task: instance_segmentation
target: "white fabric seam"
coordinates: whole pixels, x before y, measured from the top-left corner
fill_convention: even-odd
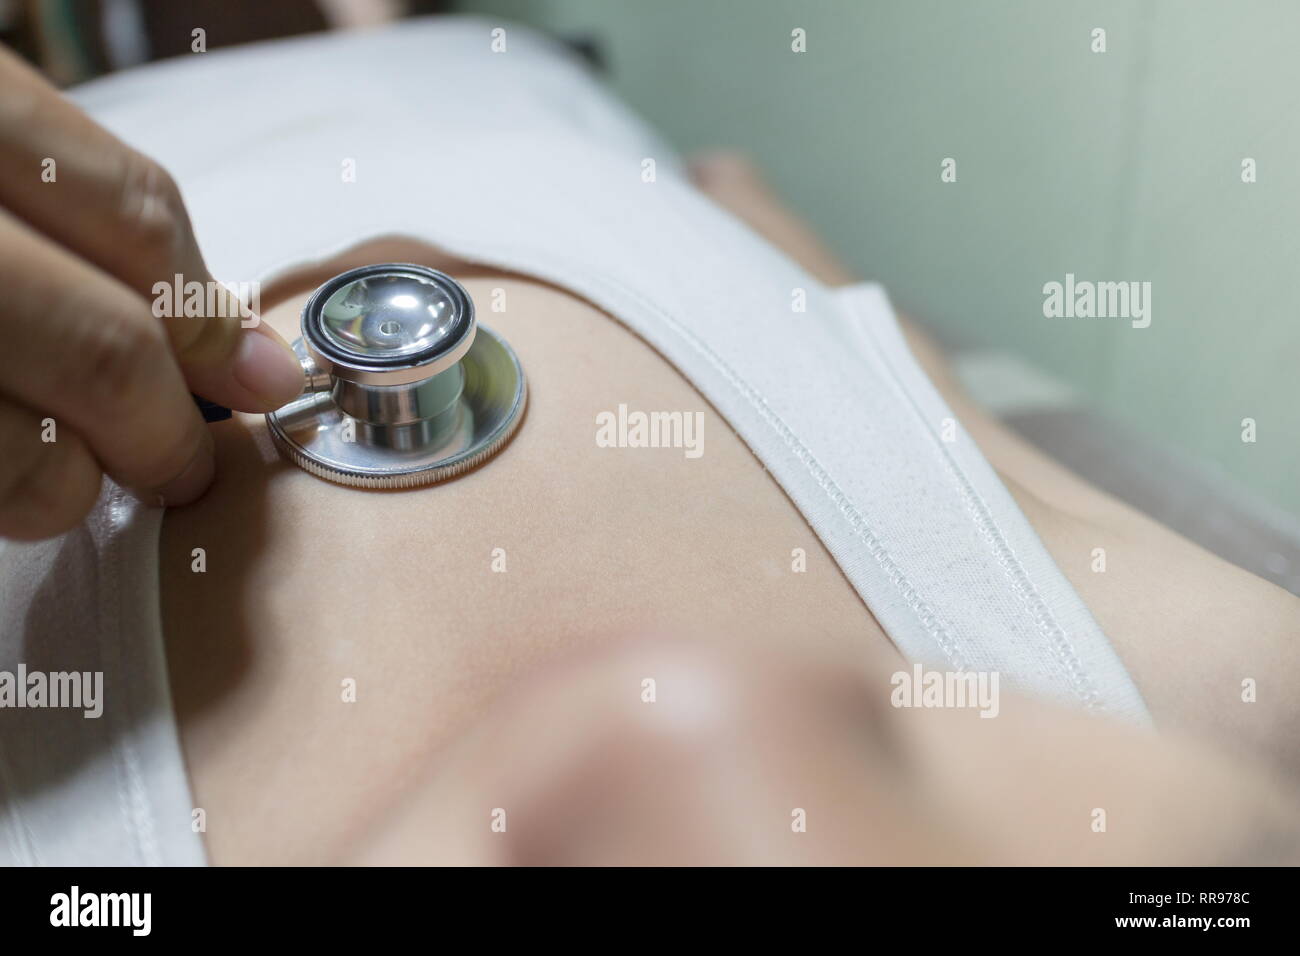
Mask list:
[[[3,739],[0,737],[0,787],[5,793],[6,818],[13,835],[13,844],[18,849],[24,866],[40,866],[40,858],[35,846],[31,832],[19,809],[18,791],[13,784],[13,775],[9,768],[3,749]]]
[[[142,862],[150,867],[160,865],[157,842],[148,805],[147,791],[143,782],[134,743],[135,726],[132,721],[136,716],[133,704],[134,677],[128,669],[123,638],[122,604],[116,598],[120,575],[119,547],[125,536],[122,529],[124,518],[128,521],[132,510],[125,499],[126,492],[113,486],[108,511],[112,527],[107,565],[113,569],[110,593],[114,595],[112,619],[115,623],[114,640],[119,686],[125,688],[130,685],[119,713],[124,718],[117,723],[120,732],[116,736],[116,749],[125,777],[125,783],[120,792],[120,798],[124,800],[133,826],[130,831],[135,838],[135,846]]]
[[[1068,674],[1078,696],[1086,709],[1097,711],[1105,709],[1097,691],[1078,657],[1072,642],[1028,577],[1024,567],[1000,533],[988,513],[987,505],[954,460],[950,451],[938,438],[912,394],[903,384],[887,349],[883,347],[870,325],[857,309],[854,300],[855,287],[849,287],[843,296],[850,308],[856,331],[870,338],[886,369],[938,452],[948,475],[961,494],[962,500],[1025,609]]]

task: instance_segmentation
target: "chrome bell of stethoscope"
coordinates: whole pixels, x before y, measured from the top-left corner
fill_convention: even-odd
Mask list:
[[[301,397],[266,416],[271,434],[282,454],[310,473],[335,482],[362,487],[414,487],[452,477],[488,459],[505,444],[521,420],[527,397],[524,372],[513,350],[501,337],[476,323],[473,301],[459,282],[436,270],[411,264],[383,264],[351,270],[329,280],[313,293],[302,312],[302,336],[293,346],[306,371],[307,385]]]

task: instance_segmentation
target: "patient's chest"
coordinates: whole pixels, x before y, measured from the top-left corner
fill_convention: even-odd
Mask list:
[[[161,549],[163,621],[174,696],[197,805],[207,809],[209,849],[215,861],[322,860],[390,797],[497,694],[573,648],[641,632],[712,632],[743,643],[767,632],[800,644],[881,645],[887,639],[777,483],[693,387],[638,337],[594,308],[553,288],[517,279],[484,276],[465,280],[484,322],[508,337],[529,375],[530,409],[509,447],[483,467],[448,483],[408,492],[371,492],[330,485],[278,460],[259,417],[247,416],[216,426],[220,474],[214,490],[196,506],[167,513]],[[292,337],[297,305],[291,301],[266,316]],[[206,571],[192,571],[194,548],[204,548]],[[507,303],[503,313],[483,307],[497,297]]]

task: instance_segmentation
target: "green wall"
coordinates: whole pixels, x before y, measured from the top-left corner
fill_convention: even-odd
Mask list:
[[[1255,495],[1300,516],[1300,326],[1291,289],[1300,241],[1300,3],[1157,0],[1118,2],[852,0],[463,0],[461,9],[601,38],[615,89],[684,152],[723,144],[752,152],[781,190],[864,276],[886,281],[898,303],[961,341],[1011,349],[1077,387],[1104,412],[1145,434],[1214,464]],[[1042,316],[1044,282],[1063,281],[1067,271],[1084,280],[1152,282],[1152,323],[1142,330],[1121,319],[1049,319]],[[807,53],[791,53],[790,32],[797,26],[807,31]],[[1257,160],[1258,182],[1241,183],[1242,158]],[[957,160],[957,182],[939,181],[944,157]],[[1242,418],[1257,420],[1257,442],[1241,442]],[[1107,52],[1092,53],[1092,29],[1105,28]]]

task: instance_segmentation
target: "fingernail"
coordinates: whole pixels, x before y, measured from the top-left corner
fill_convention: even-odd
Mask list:
[[[204,437],[198,446],[194,455],[181,473],[156,491],[157,503],[163,506],[174,506],[187,504],[197,499],[207,490],[214,476],[215,466],[214,443],[210,433],[205,426],[202,433]]]
[[[244,331],[233,366],[233,375],[237,382],[273,408],[277,408],[293,400],[303,391],[304,375],[301,365],[291,349],[272,338],[252,330]]]

